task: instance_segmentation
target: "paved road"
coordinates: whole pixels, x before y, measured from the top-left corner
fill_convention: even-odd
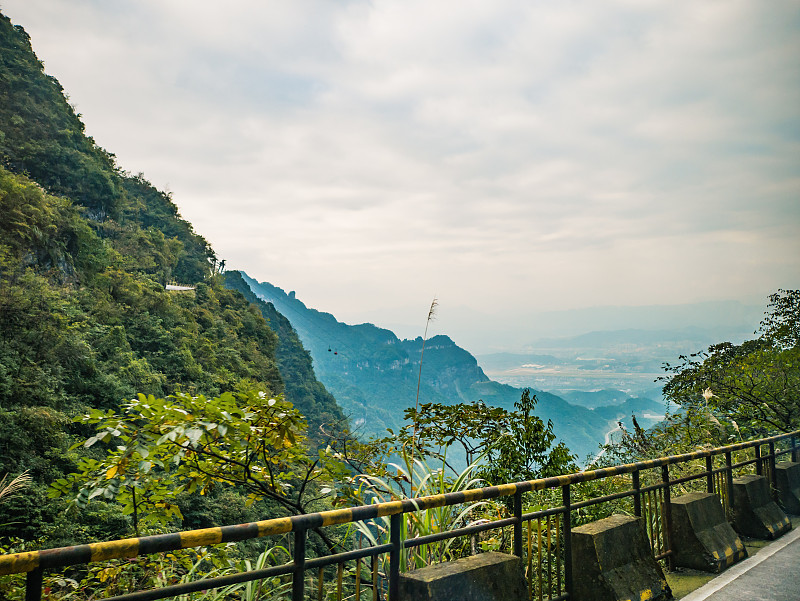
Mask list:
[[[732,567],[706,585],[684,597],[681,601],[800,601],[800,528],[796,528],[749,558]]]

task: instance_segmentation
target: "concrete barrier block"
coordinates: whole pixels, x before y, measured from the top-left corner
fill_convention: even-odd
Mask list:
[[[401,574],[399,582],[399,597],[401,601],[521,601],[528,599],[528,590],[520,557],[496,552],[488,552],[452,561],[429,566]]]
[[[693,492],[674,499],[670,502],[673,528],[673,537],[674,559],[676,565],[714,573],[718,573],[737,562],[747,557],[747,552],[740,538],[726,520],[723,508],[718,495],[699,492]]]
[[[776,485],[779,496],[779,501],[785,512],[795,515],[800,515],[800,463],[787,461],[775,463],[776,473]]]
[[[754,538],[773,540],[779,537],[792,529],[791,523],[786,515],[771,498],[768,481],[765,476],[751,475],[746,475],[733,480],[733,494],[734,526],[740,534]]]
[[[583,601],[665,601],[673,597],[660,566],[652,556],[650,547],[641,518],[617,515],[572,529],[572,551],[574,598]]]

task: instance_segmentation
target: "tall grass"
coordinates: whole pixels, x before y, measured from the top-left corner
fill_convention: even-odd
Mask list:
[[[432,469],[422,458],[414,458],[406,449],[401,449],[401,464],[392,463],[388,464],[397,471],[398,480],[407,482],[407,486],[399,487],[389,480],[366,474],[358,477],[360,496],[372,503],[379,503],[447,493],[462,491],[482,486],[482,481],[472,475],[483,456],[454,477],[447,477],[444,467]],[[401,521],[401,540],[407,540],[448,531],[467,525],[478,509],[491,504],[490,500],[472,503],[419,510],[404,515]],[[401,569],[408,570],[453,559],[463,553],[463,548],[458,546],[461,540],[453,538],[401,550]],[[367,522],[356,522],[355,526],[361,535],[373,545],[385,544],[389,539],[390,516],[386,516]],[[388,563],[388,556],[383,560]]]
[[[10,481],[6,482],[9,474],[5,474],[0,482],[0,501],[7,499],[24,489],[30,484],[32,479],[27,470],[26,470]]]
[[[418,381],[415,402],[415,414],[413,428],[413,436],[411,442],[411,464],[414,465],[414,457],[417,434],[417,417],[419,410],[419,399],[421,384],[421,379],[424,355],[425,346],[427,339],[429,325],[435,318],[436,309],[438,306],[438,301],[435,295],[428,312],[422,343],[419,367],[418,376]],[[412,482],[412,493],[414,491]]]

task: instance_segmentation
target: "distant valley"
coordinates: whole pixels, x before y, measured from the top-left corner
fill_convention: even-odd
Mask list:
[[[661,398],[661,383],[657,380],[665,375],[664,362],[675,362],[679,356],[697,352],[720,340],[720,332],[695,326],[669,330],[627,329],[591,332],[577,336],[541,339],[528,345],[529,353],[491,353],[476,356],[487,375],[496,381],[519,387],[529,387],[547,390],[572,402],[591,407],[599,403],[602,396],[597,397],[591,392],[606,389],[622,391],[628,396],[654,398]]]
[[[403,410],[415,402],[423,338],[401,340],[392,331],[369,324],[349,325],[338,321],[333,315],[306,307],[295,295],[266,282],[260,283],[239,271],[256,296],[269,303],[289,320],[313,358],[315,373],[363,435],[384,434],[387,428],[397,428],[402,422]],[[473,355],[453,342],[447,335],[432,336],[426,343],[420,389],[420,402],[452,403],[481,401],[511,410],[526,386],[535,391],[538,399],[537,414],[545,420],[552,420],[557,434],[581,460],[596,453],[607,432],[615,427],[618,420],[629,422],[633,413],[645,427],[664,416],[659,390],[652,386],[653,398],[636,397],[617,390],[558,395],[542,391],[544,386],[491,379]],[[519,360],[518,356],[488,356],[485,364],[501,372]]]

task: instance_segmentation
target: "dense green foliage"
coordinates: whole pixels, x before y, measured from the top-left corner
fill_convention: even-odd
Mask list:
[[[475,472],[476,476],[489,485],[495,485],[552,476],[577,470],[573,457],[563,443],[557,443],[552,422],[546,423],[534,413],[538,398],[525,388],[511,411],[480,402],[449,405],[426,403],[405,410],[406,424],[397,436],[408,441],[407,448],[413,446],[426,456],[435,456],[452,452],[455,447],[463,450],[466,464],[480,463]]]
[[[285,397],[309,419],[310,435],[314,440],[319,438],[321,426],[344,426],[345,418],[336,400],[316,378],[310,355],[305,349],[288,319],[278,312],[272,304],[264,302],[253,293],[238,271],[225,272],[224,281],[226,287],[241,292],[245,299],[257,306],[269,325],[278,335],[278,344],[276,352],[276,359],[285,384]]]
[[[756,338],[737,345],[727,342],[711,345],[708,350],[688,356],[681,356],[677,365],[666,364],[664,393],[675,407],[661,423],[647,431],[634,422],[633,430],[622,428],[621,437],[614,443],[605,447],[602,464],[626,462],[694,451],[792,431],[800,428],[800,290],[780,290],[771,296]]]
[[[750,438],[778,432],[789,432],[800,428],[800,290],[781,290],[771,296],[767,311],[756,338],[737,345],[726,342],[710,346],[707,351],[688,357],[681,357],[681,364],[666,367],[672,372],[664,388],[665,396],[690,413],[705,408],[739,434]]]
[[[212,399],[249,385],[298,403],[314,425],[342,418],[335,401],[314,378],[309,359],[298,344],[288,358],[278,350],[287,346],[258,309],[237,292],[224,286],[212,249],[179,214],[169,195],[155,189],[142,175],[132,176],[118,169],[112,156],[89,139],[57,81],[44,73],[24,31],[0,14],[0,400],[0,474],[18,474],[28,469],[33,481],[24,493],[0,503],[0,536],[16,536],[50,546],[130,534],[132,522],[115,504],[95,503],[66,512],[64,499],[46,499],[47,484],[79,470],[86,461],[102,461],[105,451],[98,446],[70,448],[90,435],[90,425],[72,422],[74,417],[95,410],[114,412],[139,393],[160,398],[180,394]],[[283,511],[277,505],[259,505],[259,514],[248,514],[245,496],[235,488],[227,492],[215,489],[202,497],[187,492],[177,496],[186,527],[203,526]],[[167,292],[165,284],[172,279],[196,287],[190,292]],[[309,369],[297,370],[294,365],[304,363]],[[292,370],[285,379],[280,369]]]
[[[115,248],[114,239],[102,238],[67,200],[48,195],[28,180],[0,169],[0,202],[17,218],[4,221],[0,255],[0,472],[16,472],[29,468],[36,482],[45,483],[69,468],[76,457],[67,451],[70,435],[78,432],[68,418],[87,407],[112,408],[139,392],[161,395],[182,391],[215,395],[233,388],[242,379],[257,381],[279,394],[284,388],[274,356],[278,338],[257,310],[236,292],[223,288],[214,278],[198,283],[195,294],[169,293],[148,274],[134,271],[129,259]],[[30,511],[34,516],[43,504],[38,496],[30,495],[30,508],[18,507],[15,512]]]
[[[94,426],[96,433],[82,444],[86,449],[101,444],[106,450],[101,459],[84,457],[79,461],[78,471],[53,483],[50,496],[72,495],[73,487],[78,486],[75,503],[84,508],[92,498],[108,499],[122,504],[122,513],[133,517],[136,534],[140,534],[139,524],[180,527],[183,517],[176,498],[182,493],[205,495],[222,485],[234,486],[247,495],[247,505],[266,497],[293,514],[307,513],[319,489],[315,482],[342,478],[344,467],[324,454],[309,450],[305,442],[306,423],[302,415],[282,397],[272,398],[262,390],[241,386],[234,393],[227,392],[215,398],[178,393],[165,399],[142,395],[125,403],[120,411],[93,409],[79,420]]]
[[[114,157],[96,146],[91,138],[85,137],[83,124],[70,106],[59,83],[52,77],[43,74],[43,66],[31,50],[29,38],[20,26],[12,26],[7,17],[0,15],[0,150],[3,164],[12,171],[26,173],[53,193],[69,197],[90,209],[94,216],[118,215],[122,193],[120,179],[115,172]]]
[[[80,405],[110,407],[138,392],[168,394],[179,389],[215,394],[230,387],[242,377],[265,382],[271,390],[282,391],[283,384],[273,357],[278,339],[257,310],[236,293],[223,288],[214,277],[198,284],[194,294],[170,293],[149,274],[147,262],[135,260],[119,251],[116,238],[102,238],[68,200],[44,194],[38,185],[0,169],[0,196],[3,208],[15,217],[3,222],[1,315],[0,329],[2,333],[0,402],[4,406],[46,406],[65,411]],[[156,262],[162,256],[153,252],[147,257]]]
[[[43,66],[33,53],[28,36],[20,26],[13,26],[5,15],[0,15],[0,164],[10,171],[26,175],[51,194],[68,198],[83,209],[83,214],[95,222],[95,226],[104,236],[116,240],[118,248],[132,261],[140,257],[145,260],[142,270],[158,277],[159,281],[172,277],[189,282],[203,279],[208,271],[208,259],[214,256],[207,242],[193,231],[189,223],[181,219],[169,196],[155,189],[140,175],[130,176],[119,170],[112,155],[95,144],[84,132],[84,125],[70,105],[59,83],[43,72]]]

